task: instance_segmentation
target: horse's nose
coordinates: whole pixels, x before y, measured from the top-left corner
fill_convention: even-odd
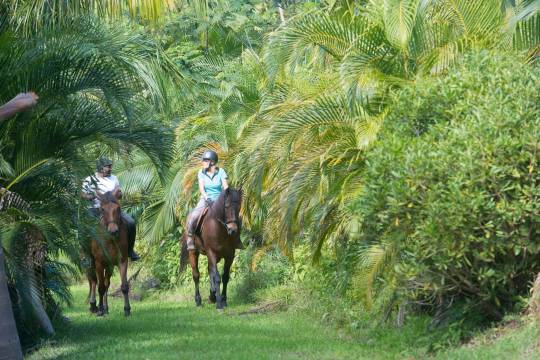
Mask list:
[[[238,229],[236,225],[234,224],[229,224],[227,227],[227,231],[229,236],[235,235],[236,234]]]
[[[116,236],[117,235],[119,230],[117,225],[113,223],[111,224],[109,224],[108,229],[107,229],[110,234],[114,236]]]

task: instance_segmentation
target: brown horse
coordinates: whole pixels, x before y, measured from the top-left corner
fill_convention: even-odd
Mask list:
[[[186,268],[188,256],[192,269],[192,274],[195,286],[195,302],[197,306],[201,306],[201,299],[199,288],[200,273],[198,267],[198,258],[200,253],[206,254],[208,261],[208,269],[210,280],[210,302],[216,303],[216,309],[223,309],[227,304],[227,285],[229,281],[231,266],[234,260],[236,243],[240,240],[241,224],[239,214],[242,197],[241,191],[229,188],[222,192],[218,199],[214,202],[200,221],[200,225],[194,239],[196,250],[188,252],[186,243],[187,233],[182,238],[182,245],[180,267],[181,272]],[[222,279],[220,276],[217,265],[221,259],[225,260]],[[223,289],[220,294],[220,284],[223,280]]]
[[[128,255],[128,231],[127,226],[121,219],[121,208],[118,202],[119,190],[98,195],[101,204],[100,209],[100,224],[98,227],[97,236],[91,242],[92,267],[87,273],[90,289],[90,311],[100,316],[108,313],[108,302],[107,295],[110,284],[110,280],[115,264],[120,268],[121,288],[124,298],[124,315],[129,317],[131,309],[128,296],[129,286],[127,279]],[[99,304],[96,308],[96,286],[97,284],[99,295]]]

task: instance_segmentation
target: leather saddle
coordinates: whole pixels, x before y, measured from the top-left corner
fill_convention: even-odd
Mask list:
[[[205,207],[198,219],[195,229],[194,235],[198,235],[200,237],[202,229],[202,226],[204,219],[208,213],[209,207]]]

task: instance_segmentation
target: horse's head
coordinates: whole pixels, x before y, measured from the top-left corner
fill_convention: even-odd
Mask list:
[[[117,235],[119,231],[119,226],[121,217],[121,213],[120,206],[117,200],[118,195],[118,190],[111,192],[110,191],[103,194],[99,193],[97,194],[100,201],[100,218],[101,224],[105,226],[108,232],[112,235]]]
[[[234,189],[229,188],[225,190],[225,199],[224,206],[225,210],[224,215],[225,224],[229,235],[239,235],[240,229],[240,216],[239,214],[241,205],[242,197],[242,192]]]

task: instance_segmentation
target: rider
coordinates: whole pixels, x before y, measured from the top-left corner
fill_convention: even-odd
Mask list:
[[[119,191],[119,198],[123,197],[120,188],[120,184],[116,176],[111,174],[113,161],[105,157],[100,157],[96,163],[97,172],[93,175],[87,177],[83,182],[81,195],[83,198],[92,202],[90,210],[91,214],[96,217],[99,217],[100,201],[97,195],[97,192],[104,193],[118,189]],[[128,214],[122,211],[121,216],[122,219],[127,226],[128,232],[128,245],[129,250],[128,255],[132,261],[136,261],[140,259],[137,253],[133,250],[136,236],[136,227],[134,219]]]
[[[228,188],[227,175],[224,169],[217,166],[218,158],[217,153],[211,150],[208,150],[203,153],[202,160],[202,169],[199,170],[198,175],[198,183],[201,196],[196,206],[188,216],[187,229],[188,233],[187,242],[187,249],[192,252],[195,248],[193,237],[199,218],[203,212],[203,210],[207,207],[220,196],[221,192]],[[238,242],[235,247],[239,249],[245,249],[239,238],[238,237]]]

